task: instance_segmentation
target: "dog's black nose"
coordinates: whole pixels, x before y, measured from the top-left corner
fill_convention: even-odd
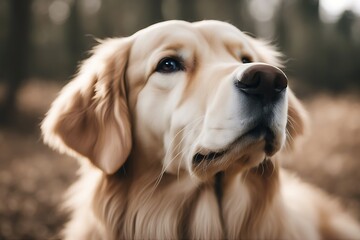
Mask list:
[[[265,103],[268,103],[275,100],[278,95],[285,89],[287,88],[287,83],[288,83],[286,75],[279,69],[275,67],[269,65],[263,64],[255,64],[244,71],[235,82],[236,87],[243,92],[249,95],[254,96],[260,99]]]

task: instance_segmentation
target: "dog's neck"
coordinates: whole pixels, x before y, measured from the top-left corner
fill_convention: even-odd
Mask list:
[[[262,238],[257,233],[257,229],[254,229],[254,226],[259,226],[259,224],[270,225],[267,224],[268,218],[271,218],[273,214],[270,209],[277,211],[279,209],[275,206],[279,190],[279,167],[277,163],[270,160],[264,160],[260,165],[240,174],[234,174],[224,175],[223,183],[222,210],[224,217],[227,235],[228,239],[238,239],[240,235],[245,238]],[[281,230],[279,229],[269,229],[269,232],[273,231],[274,233]]]
[[[161,174],[162,169],[155,165],[144,168],[135,167],[130,160],[114,175],[105,177],[99,186],[97,191],[106,191],[107,195],[99,193],[95,200],[93,205],[104,206],[95,213],[109,223],[109,232],[119,233],[113,238],[141,238],[145,236],[152,238],[167,238],[171,239],[178,238],[236,238],[245,234],[256,234],[256,229],[252,229],[252,225],[257,227],[259,222],[266,221],[267,210],[272,203],[278,187],[278,166],[269,160],[264,161],[257,167],[245,172],[222,172],[205,182],[197,181],[192,177],[184,174],[179,177],[168,173]],[[108,221],[109,216],[120,216],[117,220]],[[100,196],[109,196],[112,192],[113,196],[103,200]],[[115,215],[113,211],[118,211]]]

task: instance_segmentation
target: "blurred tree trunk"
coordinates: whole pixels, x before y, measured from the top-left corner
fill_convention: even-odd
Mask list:
[[[243,21],[241,21],[240,8],[241,0],[227,0],[225,1],[220,2],[219,1],[220,5],[219,7],[223,7],[224,8],[226,13],[227,13],[227,17],[226,21],[227,20],[231,21],[229,22],[237,26]]]
[[[4,102],[0,106],[0,121],[4,122],[10,119],[12,115],[16,112],[16,95],[22,83],[28,76],[27,67],[30,44],[31,10],[31,0],[9,0],[10,10],[9,32],[7,40],[7,62],[5,63],[6,69],[7,90],[5,93]]]
[[[346,10],[338,21],[336,25],[338,30],[344,37],[347,41],[351,42],[351,34],[353,25],[356,20],[356,16],[355,15],[352,11],[348,10]]]
[[[180,11],[180,19],[191,22],[194,21],[199,20],[197,19],[196,4],[197,0],[178,0],[179,7]]]
[[[162,12],[162,5],[163,1],[161,0],[150,0],[149,3],[149,24],[152,24],[163,21],[164,20]]]
[[[299,8],[300,12],[302,12],[306,18],[307,21],[312,22],[318,23],[320,21],[319,14],[319,1],[317,0],[298,0]]]
[[[85,35],[82,28],[81,23],[80,10],[79,1],[73,1],[71,5],[70,14],[69,18],[67,22],[67,35],[68,49],[70,56],[70,68],[71,72],[75,72],[75,71],[80,60],[82,60],[85,49],[84,40]]]
[[[280,4],[278,11],[275,16],[275,25],[277,36],[277,41],[282,51],[287,51],[289,47],[288,42],[288,37],[287,28],[288,30],[286,14],[287,14],[287,9],[284,1],[281,1]]]
[[[239,0],[236,5],[238,13],[238,20],[237,27],[238,27],[243,31],[245,31],[249,33],[254,34],[255,32],[254,18],[252,17],[250,13],[248,3],[249,5],[249,1],[241,0]]]
[[[243,0],[227,0],[225,1],[221,1],[219,7],[223,7],[228,15],[228,18],[225,20],[230,20],[230,24],[231,23],[235,25],[240,29],[247,32],[254,33],[255,31],[253,23],[252,25],[253,20],[252,16],[249,13],[248,6],[248,2]]]

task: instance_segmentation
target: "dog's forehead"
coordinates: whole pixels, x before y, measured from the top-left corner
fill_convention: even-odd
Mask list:
[[[195,22],[191,24],[198,30],[207,36],[210,34],[212,38],[228,36],[230,34],[235,37],[235,36],[239,36],[239,37],[243,36],[243,33],[237,28],[233,25],[229,23],[215,20],[203,20],[205,21]]]
[[[234,26],[228,23],[213,20],[209,20],[191,23],[177,20],[173,20],[155,24],[142,30],[141,30],[134,34],[135,40],[135,45],[140,44],[142,49],[147,46],[151,49],[156,48],[163,44],[174,43],[178,43],[182,45],[194,44],[198,44],[202,47],[206,42],[211,44],[216,42],[221,43],[240,43],[246,41],[244,34]]]

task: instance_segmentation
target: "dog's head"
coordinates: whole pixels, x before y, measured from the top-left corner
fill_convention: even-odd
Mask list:
[[[239,171],[256,166],[266,158],[275,155],[288,141],[290,145],[296,136],[302,133],[304,125],[302,107],[289,89],[287,77],[280,69],[279,53],[263,42],[249,37],[230,24],[216,21],[207,21],[192,23],[177,21],[170,21],[151,26],[134,34],[130,37],[103,41],[94,51],[93,55],[83,63],[77,77],[65,87],[51,108],[42,126],[45,141],[55,148],[88,158],[92,163],[108,174],[114,173],[128,160],[144,167],[161,164],[164,170],[170,173],[185,171],[201,178],[213,175],[218,172],[231,168]]]

